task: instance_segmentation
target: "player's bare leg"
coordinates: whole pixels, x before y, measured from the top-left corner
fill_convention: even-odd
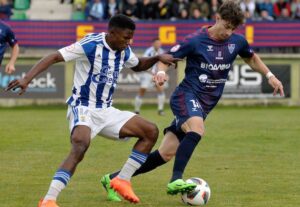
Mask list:
[[[123,167],[117,177],[113,178],[110,183],[111,187],[121,195],[125,199],[129,201],[137,204],[140,200],[135,194],[131,186],[130,180],[132,176],[135,172],[146,160],[149,153],[156,142],[158,135],[159,131],[155,124],[149,122],[145,120],[139,116],[135,116],[129,120],[122,128],[120,132],[120,137],[137,137],[138,141],[134,145],[132,153]]]
[[[65,188],[71,177],[74,173],[77,166],[83,158],[90,144],[90,134],[91,132],[89,127],[85,126],[79,126],[75,127],[71,136],[71,143],[72,145],[70,153],[60,166],[53,178],[48,191],[46,195],[39,203],[38,207],[58,207],[56,200],[60,192]]]
[[[140,88],[138,93],[136,97],[135,98],[135,102],[134,104],[135,110],[134,110],[137,115],[138,113],[139,115],[140,111],[143,101],[142,99],[147,89],[145,88]]]
[[[156,85],[156,89],[158,94],[157,95],[158,110],[158,114],[162,116],[164,116],[165,115],[164,110],[165,94],[164,89],[164,85]]]

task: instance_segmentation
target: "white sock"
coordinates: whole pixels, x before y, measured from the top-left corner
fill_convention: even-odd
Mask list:
[[[71,173],[65,170],[59,169],[54,176],[49,188],[49,189],[45,197],[44,196],[44,200],[52,200],[56,201],[57,198],[60,192],[65,188],[71,177]]]
[[[60,192],[64,189],[66,185],[60,181],[58,180],[52,180],[51,184],[50,185],[49,189],[45,197],[44,196],[44,200],[55,200],[55,202]]]
[[[157,96],[158,104],[158,109],[159,111],[164,109],[165,95],[165,94],[163,91],[161,94],[160,92]]]
[[[141,97],[138,95],[135,97],[135,112],[140,112],[140,109],[143,101]]]
[[[130,181],[130,180],[132,176],[135,172],[136,170],[140,168],[142,164],[146,161],[148,154],[146,154],[139,152],[135,150],[133,150],[130,156],[126,162],[118,175],[118,177],[125,180]]]

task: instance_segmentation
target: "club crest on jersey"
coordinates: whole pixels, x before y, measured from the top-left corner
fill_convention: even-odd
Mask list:
[[[235,48],[235,44],[228,44],[228,48],[231,55],[232,54]]]
[[[212,52],[213,50],[213,46],[211,45],[207,45],[208,49],[207,47],[207,51],[208,51]]]
[[[173,46],[170,50],[172,52],[177,52],[179,50],[180,46],[181,45],[177,45]]]

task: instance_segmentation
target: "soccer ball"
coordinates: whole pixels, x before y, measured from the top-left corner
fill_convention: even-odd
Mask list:
[[[205,205],[209,200],[211,195],[211,191],[209,186],[207,182],[200,178],[194,177],[187,180],[185,181],[188,183],[193,183],[197,184],[196,188],[192,191],[188,193],[183,193],[181,196],[182,202],[185,204],[198,206],[201,205]]]

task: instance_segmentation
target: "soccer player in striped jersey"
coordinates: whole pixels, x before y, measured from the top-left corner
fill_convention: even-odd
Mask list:
[[[69,46],[63,48],[43,58],[22,78],[10,82],[5,90],[11,90],[20,89],[19,94],[23,94],[31,81],[35,77],[53,64],[58,62],[76,60],[74,79],[74,83],[71,97],[67,100],[68,108],[67,116],[69,121],[69,126],[71,134],[71,150],[68,156],[59,167],[54,176],[46,196],[39,203],[38,207],[58,207],[56,200],[59,194],[66,186],[74,173],[77,166],[83,158],[89,147],[91,139],[98,135],[115,139],[125,139],[129,137],[137,137],[138,139],[133,148],[129,157],[118,176],[111,180],[109,186],[104,186],[109,190],[115,190],[127,200],[134,203],[138,203],[139,199],[132,190],[130,180],[133,174],[145,161],[152,148],[156,142],[158,135],[158,129],[156,125],[146,120],[132,112],[118,110],[112,106],[112,96],[117,84],[118,75],[123,68],[130,68],[135,71],[141,71],[146,70],[154,65],[157,61],[161,61],[167,64],[172,64],[180,59],[174,58],[168,54],[164,54],[146,58],[137,58],[129,46],[132,41],[135,29],[135,24],[129,17],[122,15],[116,15],[111,18],[108,24],[108,33],[89,34],[81,40]]]
[[[156,85],[155,85],[153,81],[153,77],[157,72],[157,64],[155,64],[152,68],[139,74],[140,80],[140,87],[138,93],[135,98],[135,104],[134,102],[135,109],[135,113],[138,114],[140,113],[140,109],[142,105],[143,99],[144,96],[148,88],[155,87],[157,91],[157,95],[158,113],[160,115],[164,115],[164,105],[165,99],[164,86]],[[152,42],[152,46],[146,49],[143,56],[145,57],[149,57],[157,55],[165,53],[164,52],[164,51],[161,47],[161,41],[157,38],[155,38]]]
[[[194,184],[186,183],[182,178],[186,166],[194,150],[204,134],[204,121],[210,112],[216,105],[221,97],[229,72],[237,55],[241,56],[246,63],[254,70],[264,75],[268,80],[269,85],[274,89],[273,96],[279,92],[281,96],[285,96],[282,84],[256,54],[253,52],[245,38],[241,35],[234,33],[235,29],[243,23],[244,15],[238,3],[233,0],[226,0],[221,6],[216,17],[216,21],[214,25],[209,27],[204,27],[193,34],[188,36],[181,44],[176,45],[170,49],[169,53],[174,57],[181,58],[186,58],[185,77],[173,93],[170,100],[170,106],[175,117],[170,126],[164,129],[165,135],[158,150],[153,151],[148,157],[146,162],[136,171],[134,175],[148,172],[164,164],[169,161],[175,156],[175,161],[173,167],[173,172],[170,181],[167,185],[167,193],[173,195],[193,190],[197,186]],[[167,68],[159,63],[159,70],[154,77],[156,84],[163,84],[166,78],[165,71]],[[103,176],[112,179],[120,172],[116,172]]]

